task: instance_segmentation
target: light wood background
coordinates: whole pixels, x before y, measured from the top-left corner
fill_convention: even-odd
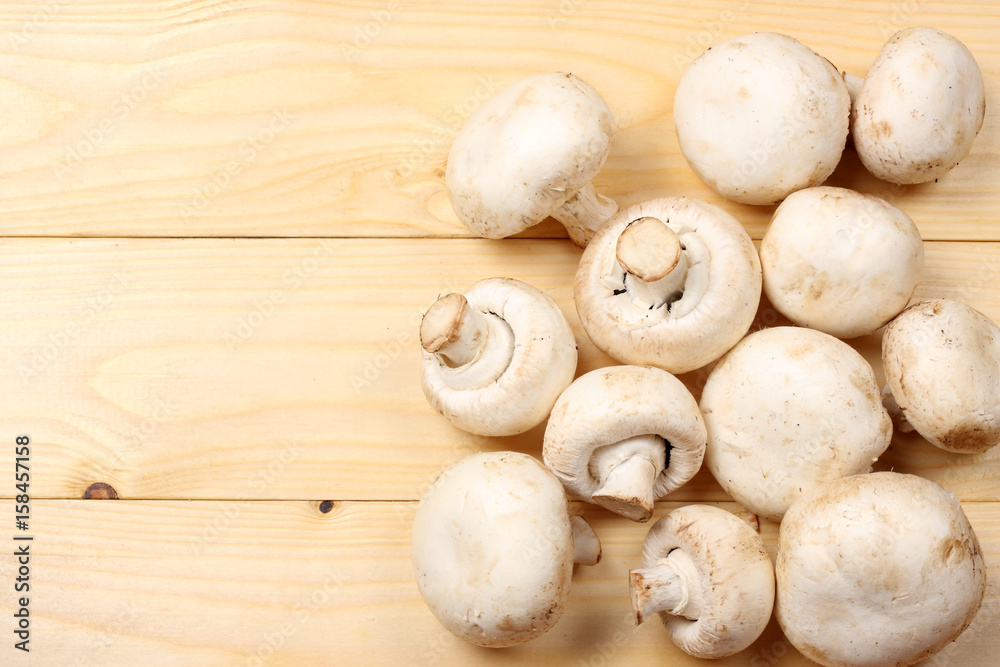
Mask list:
[[[486,96],[526,75],[547,70],[572,71],[600,90],[618,119],[618,134],[596,187],[625,206],[654,197],[685,194],[720,204],[760,239],[773,210],[725,202],[696,180],[678,151],[671,120],[672,94],[683,68],[709,45],[751,31],[774,30],[796,37],[847,71],[861,75],[890,34],[911,24],[940,27],[967,43],[984,70],[988,115],[970,156],[938,183],[893,189],[867,175],[849,150],[830,183],[881,195],[911,214],[926,240],[927,267],[917,297],[958,297],[1000,321],[1000,7],[994,1],[622,2],[587,0],[469,3],[183,0],[141,2],[44,0],[0,5],[0,446],[5,448],[0,539],[13,546],[14,438],[31,436],[31,654],[13,650],[14,558],[0,557],[0,665],[240,665],[697,664],[674,647],[656,621],[635,628],[630,619],[625,573],[637,564],[646,527],[576,504],[603,539],[605,558],[597,567],[578,569],[567,613],[553,631],[529,644],[503,651],[480,650],[451,637],[422,604],[409,565],[409,528],[417,498],[443,467],[475,451],[513,449],[539,455],[542,428],[514,438],[490,439],[461,434],[432,412],[419,392],[417,323],[436,296],[497,274],[525,280],[553,295],[570,319],[581,350],[580,373],[612,363],[589,343],[572,306],[571,279],[580,253],[551,222],[505,242],[470,239],[450,208],[442,177],[448,146],[461,124]],[[975,624],[928,665],[993,666],[1000,651],[1000,451],[963,457],[938,451],[916,436],[897,436],[878,466],[930,476],[960,497],[986,552],[989,588]],[[806,665],[773,623],[757,644],[721,665]],[[696,501],[735,507],[705,471],[656,510]],[[96,481],[114,486],[120,501],[81,500]],[[881,375],[877,334],[854,342]],[[697,395],[707,375],[703,370],[683,377]],[[765,302],[757,326],[782,322]],[[773,552],[777,527],[765,522],[761,529]]]

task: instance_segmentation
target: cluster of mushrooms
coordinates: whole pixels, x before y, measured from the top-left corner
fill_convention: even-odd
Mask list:
[[[574,281],[575,306],[592,343],[620,364],[576,376],[577,348],[573,332],[556,303],[542,291],[515,279],[491,278],[434,302],[421,321],[422,383],[429,404],[458,428],[490,437],[522,433],[546,421],[541,460],[520,452],[478,453],[446,469],[422,497],[413,522],[412,553],[418,589],[435,615],[450,631],[478,645],[500,647],[531,640],[551,628],[564,610],[574,563],[597,564],[601,543],[586,521],[570,513],[567,498],[594,503],[634,521],[648,521],[657,500],[688,482],[704,464],[730,496],[754,515],[780,522],[777,562],[772,563],[754,523],[717,507],[695,504],[673,510],[652,525],[628,582],[637,622],[659,614],[675,644],[693,656],[717,659],[743,650],[758,638],[774,613],[789,642],[820,665],[911,665],[955,639],[973,621],[986,587],[983,558],[973,530],[955,497],[935,483],[913,475],[871,471],[896,429],[915,430],[933,444],[952,452],[983,452],[1000,442],[1000,330],[988,317],[957,301],[938,298],[908,307],[924,266],[921,235],[906,213],[878,197],[821,185],[837,164],[849,138],[867,170],[895,184],[936,180],[967,154],[983,121],[983,78],[968,48],[941,30],[913,27],[888,40],[863,81],[848,75],[791,37],[765,32],[732,39],[710,48],[685,71],[677,87],[673,114],[682,154],[699,177],[728,199],[753,204],[778,204],[758,252],[741,223],[717,206],[685,197],[651,200],[623,210],[595,192],[591,180],[607,158],[615,122],[594,88],[572,74],[540,74],[514,84],[486,102],[461,130],[449,155],[446,180],[458,218],[480,237],[504,238],[551,216],[563,222],[583,253]],[[882,354],[887,386],[880,388],[869,362],[843,341],[884,328]],[[794,324],[750,331],[762,294]],[[713,365],[699,401],[674,375]]]

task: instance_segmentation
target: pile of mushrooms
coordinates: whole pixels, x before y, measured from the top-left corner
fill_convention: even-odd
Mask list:
[[[592,528],[568,510],[567,499],[595,504],[635,522],[649,521],[659,500],[691,479],[703,464],[744,512],[695,503],[675,509],[653,522],[627,583],[637,624],[658,614],[678,648],[701,659],[730,656],[754,644],[774,613],[788,640],[807,657],[828,667],[914,664],[951,642],[972,622],[985,591],[985,569],[975,533],[955,496],[928,479],[872,469],[897,431],[914,431],[948,452],[981,453],[1000,443],[1000,327],[970,306],[943,298],[911,304],[923,270],[923,243],[916,225],[902,209],[874,196],[822,184],[838,163],[849,138],[867,170],[895,184],[935,180],[967,155],[984,119],[983,79],[973,57],[957,39],[930,27],[900,31],[887,42],[863,80],[847,74],[790,36],[764,32],[728,40],[709,49],[685,71],[677,87],[673,112],[679,146],[693,171],[718,194],[741,203],[777,205],[758,253],[742,224],[718,206],[685,196],[645,201],[625,209],[596,194],[591,180],[607,159],[614,130],[613,114],[593,87],[569,73],[540,74],[515,83],[484,104],[459,133],[449,155],[446,182],[457,217],[477,236],[498,240],[552,216],[566,225],[571,241],[585,247],[574,280],[574,301],[585,335],[616,364],[579,373],[575,334],[559,306],[544,292],[513,279],[492,278],[432,303],[420,324],[424,392],[431,406],[458,428],[484,436],[520,434],[546,421],[539,460],[522,453],[475,454],[445,470],[420,501],[414,521],[412,551],[418,588],[433,613],[449,630],[477,645],[499,647],[529,641],[551,628],[565,608],[574,563],[597,564],[601,545]],[[843,340],[882,331],[883,389],[871,364]],[[762,293],[793,324],[750,332]],[[781,524],[775,567],[759,534],[758,516]],[[698,369],[707,377],[699,400],[675,374]]]

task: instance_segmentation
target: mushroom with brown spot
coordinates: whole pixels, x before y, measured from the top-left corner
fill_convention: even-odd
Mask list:
[[[840,72],[827,60],[789,36],[765,31],[733,38],[709,48],[685,70],[675,91],[673,115],[680,149],[693,171],[719,194],[742,203],[762,205],[778,203],[793,191],[820,184],[830,176],[839,162],[846,143],[851,99]]]
[[[932,299],[911,306],[889,324],[882,339],[882,356],[887,382],[883,395],[901,430],[905,432],[915,430],[928,441],[941,449],[959,453],[982,453],[1000,443],[1000,327],[984,314],[961,302],[949,299]]]
[[[475,434],[497,436],[521,433],[543,422],[559,394],[572,381],[576,371],[577,353],[575,337],[558,304],[545,293],[523,282],[507,278],[491,278],[476,282],[465,294],[452,293],[439,298],[424,315],[420,327],[420,339],[423,350],[422,383],[424,393],[431,406],[457,427]]]
[[[638,625],[655,612],[660,615],[674,643],[685,652],[698,658],[720,658],[734,654],[750,646],[762,633],[770,620],[775,596],[775,579],[772,564],[761,537],[747,521],[718,507],[703,505],[687,505],[671,512],[653,524],[645,539],[642,552],[642,568],[629,572],[631,598]]]
[[[982,602],[986,584],[984,561],[977,537],[958,501],[949,492],[925,478],[892,472],[845,477],[828,483],[793,503],[780,525],[775,570],[777,585],[775,615],[787,639],[806,657],[827,667],[907,666],[926,659],[953,641],[973,620]]]
[[[619,212],[606,223],[583,253],[574,282],[574,300],[584,328],[596,346],[620,363],[655,366],[673,373],[684,373],[709,364],[729,349],[750,329],[761,295],[761,269],[756,249],[742,224],[722,209],[695,199],[678,197],[649,200]]]
[[[420,594],[436,618],[453,634],[479,646],[504,647],[529,641],[548,631],[562,615],[569,592],[574,563],[595,564],[600,558],[600,541],[583,519],[569,514],[565,491],[557,479],[533,457],[515,452],[477,453],[447,468],[422,496],[414,517],[412,535],[412,562]]]
[[[764,293],[775,308],[794,323],[846,339],[868,334],[883,326],[906,307],[920,279],[924,258],[921,236],[914,222],[900,209],[879,198],[842,188],[821,186],[792,193],[776,209],[760,246]]]
[[[845,74],[857,91],[851,115],[851,132],[855,148],[862,163],[876,177],[897,184],[915,184],[935,180],[954,168],[970,151],[983,122],[985,114],[985,94],[983,77],[975,58],[964,44],[944,31],[928,27],[912,27],[896,33],[883,46],[862,82]]]
[[[614,130],[613,115],[597,91],[580,78],[568,73],[543,73],[520,80],[489,99],[466,121],[450,149],[445,178],[454,210],[465,226],[478,236],[496,239],[516,234],[551,216],[562,223],[575,244],[585,246],[599,226],[618,209],[616,202],[596,194],[592,181],[607,159]]]
[[[700,404],[708,434],[705,464],[722,487],[739,503],[768,520],[779,521],[793,501],[817,486],[840,477],[867,472],[891,443],[892,425],[870,365],[856,350],[837,338],[815,330],[798,327],[775,327],[755,332],[744,339],[717,363],[706,381]]]
[[[613,366],[592,371],[575,380],[559,397],[549,418],[543,440],[543,460],[567,488],[572,496],[601,506],[635,521],[646,521],[651,515],[655,501],[690,480],[700,468],[704,455],[706,432],[696,401],[680,380],[661,369],[635,366]]]

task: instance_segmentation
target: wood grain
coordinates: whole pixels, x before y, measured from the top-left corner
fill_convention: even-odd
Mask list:
[[[773,30],[794,36],[844,69],[863,74],[888,36],[906,25],[932,25],[950,32],[967,44],[980,63],[987,85],[987,117],[971,154],[940,183],[893,189],[865,174],[850,150],[831,182],[890,197],[915,219],[926,239],[994,239],[989,230],[1000,207],[1000,60],[995,37],[1000,24],[1000,8],[993,2],[771,2],[627,3],[591,0],[485,3],[256,1],[54,2],[5,4],[0,15],[0,90],[6,122],[0,132],[0,234],[22,236],[467,236],[450,207],[442,176],[448,148],[465,119],[494,91],[539,71],[570,70],[592,83],[607,100],[619,124],[610,159],[596,181],[600,190],[625,205],[660,196],[687,194],[723,205],[760,237],[773,209],[736,205],[721,199],[695,178],[679,153],[671,118],[673,92],[684,68],[709,45],[750,31]],[[563,235],[551,221],[528,235]]]
[[[417,326],[424,310],[442,293],[465,289],[481,277],[503,275],[527,281],[552,295],[570,320],[580,348],[580,373],[614,363],[590,343],[575,313],[570,285],[580,251],[564,240],[394,240],[10,239],[0,242],[7,259],[0,269],[0,358],[7,380],[0,385],[3,431],[30,434],[38,446],[36,492],[48,497],[79,498],[91,483],[107,482],[124,498],[411,500],[449,463],[480,449],[513,449],[539,455],[543,426],[516,437],[492,439],[469,435],[454,428],[430,409],[420,390]],[[1000,320],[1000,243],[928,243],[926,275],[915,299],[938,295],[961,299]],[[1000,499],[1000,451],[963,457],[937,450],[916,437],[897,437],[883,465],[924,473],[968,500]],[[727,499],[707,471],[672,496],[678,500]],[[853,342],[881,374],[878,335]],[[784,322],[765,301],[754,326],[772,326]],[[697,396],[709,372],[706,368],[683,377]]]
[[[500,274],[524,280],[553,295],[571,322],[580,347],[579,373],[614,363],[589,342],[573,309],[571,279],[580,253],[551,219],[508,242],[472,241],[453,213],[442,180],[448,149],[460,126],[490,94],[530,73],[571,70],[599,89],[617,118],[617,135],[595,186],[624,206],[660,196],[689,195],[721,205],[759,240],[774,209],[725,202],[696,179],[680,154],[672,126],[672,94],[685,67],[709,45],[745,33],[769,29],[794,36],[851,73],[862,75],[885,40],[903,26],[930,24],[967,43],[983,70],[987,92],[986,121],[970,155],[940,182],[900,189],[872,179],[849,149],[829,183],[878,194],[909,213],[926,239],[927,268],[916,297],[958,297],[1000,322],[1000,5],[991,1],[709,0],[697,3],[578,0],[455,2],[287,0],[25,1],[0,5],[0,434],[31,436],[32,653],[12,649],[14,558],[0,558],[0,664],[86,667],[102,665],[211,666],[554,664],[566,665],[701,664],[676,650],[656,622],[632,626],[624,574],[637,564],[645,528],[590,506],[573,505],[593,523],[605,546],[601,564],[577,570],[568,610],[556,628],[535,642],[503,651],[479,650],[449,635],[420,601],[409,563],[409,533],[416,499],[446,465],[475,451],[511,449],[539,455],[542,427],[514,438],[484,439],[455,430],[429,408],[419,389],[417,323],[436,296]],[[926,666],[987,667],[1000,650],[1000,451],[962,458],[898,433],[877,468],[921,473],[961,498],[987,555],[987,599],[973,627]],[[806,667],[773,622],[757,644],[720,666]],[[656,517],[681,503],[729,500],[706,470],[657,506]],[[96,481],[112,485],[123,501],[78,500]],[[881,374],[877,334],[851,342]],[[0,485],[0,512],[11,522],[13,482]],[[754,327],[785,323],[765,301]],[[697,396],[707,369],[682,377]],[[764,522],[763,535],[773,554],[777,526]],[[9,523],[0,538],[13,545]]]
[[[551,631],[531,643],[500,651],[474,647],[450,635],[423,604],[413,578],[409,550],[409,532],[415,503],[341,503],[323,515],[312,502],[254,502],[241,507],[228,502],[101,501],[36,501],[32,544],[31,665],[316,665],[327,664],[392,665],[547,664],[565,665],[704,664],[677,650],[656,618],[636,628],[632,619],[626,585],[628,569],[637,567],[646,527],[591,507],[573,507],[591,522],[601,539],[604,555],[597,567],[578,567],[565,614]],[[1000,619],[1000,509],[995,503],[965,503],[965,509],[987,555],[988,594],[972,627],[927,665],[993,666],[1000,642],[995,629]],[[773,620],[764,635],[746,651],[715,663],[727,667],[769,665],[804,667],[811,664],[787,644]],[[0,591],[0,616],[10,618],[13,608],[12,591],[5,585]],[[761,530],[773,558],[778,526],[765,522]],[[8,559],[0,561],[0,579],[11,580],[13,567]],[[660,503],[653,520],[677,505]]]

